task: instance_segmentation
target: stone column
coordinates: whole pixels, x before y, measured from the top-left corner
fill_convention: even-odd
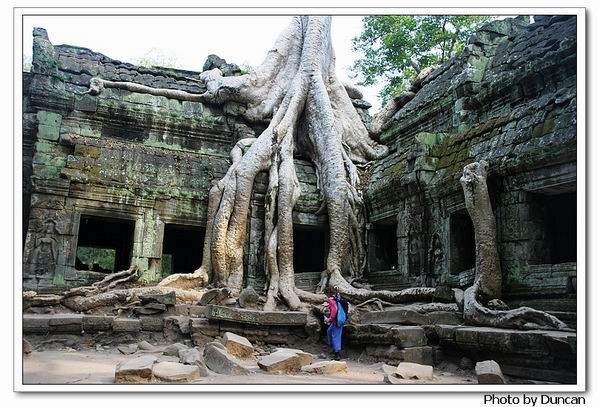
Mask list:
[[[132,264],[136,264],[139,268],[140,272],[140,281],[146,283],[153,283],[161,280],[161,263],[164,229],[164,223],[152,208],[139,216],[136,222],[135,228],[132,260]]]

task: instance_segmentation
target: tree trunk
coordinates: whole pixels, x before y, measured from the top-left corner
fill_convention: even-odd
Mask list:
[[[507,311],[492,310],[482,304],[494,299],[501,299],[502,287],[502,276],[497,248],[495,219],[492,209],[487,184],[488,164],[485,160],[465,166],[460,181],[463,187],[466,207],[474,225],[476,250],[475,277],[474,285],[466,290],[464,296],[464,319],[469,323],[474,325],[507,328],[534,329],[567,329],[567,325],[551,315],[544,312],[525,307]]]
[[[280,36],[262,64],[253,73],[236,77],[222,77],[218,68],[201,74],[209,90],[200,98],[207,102],[223,104],[226,111],[233,111],[252,122],[268,122],[268,127],[247,149],[232,157],[232,165],[225,176],[210,193],[208,215],[209,221],[204,250],[204,261],[200,269],[215,286],[228,286],[235,295],[241,291],[243,279],[243,248],[245,244],[249,206],[255,177],[261,171],[268,171],[269,177],[266,205],[264,247],[268,285],[266,309],[273,309],[281,298],[291,310],[301,308],[302,301],[315,302],[324,300],[324,296],[301,291],[295,287],[293,265],[293,231],[292,212],[300,191],[292,155],[300,150],[313,161],[328,216],[330,232],[329,251],[320,291],[328,285],[337,287],[348,297],[359,300],[380,296],[383,300],[396,301],[431,299],[431,289],[411,289],[399,292],[366,290],[353,288],[342,275],[360,276],[363,267],[365,252],[363,244],[363,201],[360,189],[359,165],[385,156],[389,149],[373,141],[351,102],[346,90],[336,76],[330,34],[331,17],[319,16],[294,17],[290,25]],[[177,276],[171,276],[166,284],[176,286]]]
[[[465,204],[474,225],[476,258],[475,269],[475,281],[479,286],[480,294],[489,299],[501,298],[502,278],[496,239],[496,224],[487,187],[487,176],[488,164],[485,160],[465,166],[460,181],[464,190]]]

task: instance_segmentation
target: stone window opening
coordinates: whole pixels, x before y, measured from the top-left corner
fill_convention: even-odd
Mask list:
[[[569,192],[565,193],[546,195],[537,193],[536,200],[537,209],[542,213],[541,222],[543,232],[541,234],[541,244],[539,249],[535,256],[540,264],[559,264],[563,263],[576,262],[577,254],[577,223],[576,192]]]
[[[326,231],[322,228],[302,227],[294,224],[293,235],[294,250],[293,254],[294,272],[301,273],[322,272],[326,267],[327,244],[328,240],[326,235]]]
[[[165,224],[164,229],[161,267],[163,276],[178,273],[192,273],[201,266],[203,257],[203,250],[205,235],[205,227],[174,224]]]
[[[88,270],[109,273],[128,269],[130,265],[132,252],[135,223],[134,221],[100,216],[81,215],[79,226],[77,252],[75,263],[75,268],[79,270]]]
[[[474,228],[470,217],[467,211],[464,209],[450,214],[450,249],[449,268],[450,274],[456,275],[462,272],[470,270],[475,268],[475,261],[476,257],[475,250],[475,241]]]
[[[369,248],[368,252],[369,260],[369,272],[396,270],[398,267],[398,249],[397,226],[397,222],[396,218],[391,218],[380,221],[371,223],[369,234]]]

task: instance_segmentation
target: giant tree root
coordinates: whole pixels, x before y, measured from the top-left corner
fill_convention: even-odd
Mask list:
[[[482,305],[480,300],[500,299],[502,288],[502,276],[497,248],[495,219],[492,209],[486,182],[488,169],[488,164],[485,160],[465,165],[460,181],[464,191],[466,207],[474,225],[476,250],[475,279],[474,285],[466,290],[464,294],[464,319],[472,325],[506,328],[531,329],[567,329],[567,325],[553,316],[545,312],[526,307],[506,311],[492,310]]]
[[[528,329],[569,330],[568,326],[557,318],[545,312],[533,309],[529,307],[520,307],[516,309],[506,311],[492,310],[482,305],[477,298],[478,285],[476,284],[466,290],[464,296],[464,319],[468,324],[478,326],[487,326],[501,328]]]
[[[354,287],[350,284],[338,273],[334,273],[329,276],[328,286],[333,287],[339,291],[342,295],[352,302],[357,303],[363,302],[373,298],[386,302],[396,304],[400,303],[424,301],[432,301],[435,292],[435,288],[425,287],[417,287],[407,288],[399,291],[381,290],[371,290]]]
[[[76,312],[86,312],[97,308],[113,306],[119,304],[125,304],[135,302],[139,295],[165,294],[174,291],[176,296],[177,302],[193,304],[198,302],[203,292],[192,290],[184,290],[175,288],[163,287],[135,287],[126,289],[114,289],[104,292],[87,296],[80,295],[64,297],[59,302],[66,307]]]
[[[167,287],[180,289],[185,290],[195,289],[206,286],[208,282],[209,278],[206,272],[202,269],[197,269],[194,273],[184,274],[174,274],[167,277],[158,283],[158,287]]]
[[[132,265],[129,269],[110,274],[100,281],[95,282],[90,286],[76,287],[63,294],[65,297],[76,296],[87,296],[104,292],[115,289],[117,286],[136,281],[139,277],[139,270],[136,265]]]

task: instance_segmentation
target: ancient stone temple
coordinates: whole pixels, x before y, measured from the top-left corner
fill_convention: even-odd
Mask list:
[[[420,286],[465,289],[474,283],[475,237],[472,221],[466,209],[460,178],[465,165],[482,159],[489,163],[488,187],[497,227],[497,242],[503,280],[503,300],[511,307],[524,305],[548,312],[576,329],[576,16],[537,16],[531,24],[528,17],[495,21],[483,27],[470,40],[463,54],[439,66],[425,79],[415,96],[398,110],[385,125],[379,141],[391,150],[388,156],[371,164],[365,189],[367,265],[363,281],[376,289],[396,290]],[[222,178],[230,165],[229,153],[239,139],[258,136],[265,128],[216,105],[112,88],[95,95],[87,93],[92,77],[196,94],[207,91],[197,72],[132,65],[75,45],[52,45],[51,34],[40,28],[34,30],[33,68],[23,82],[23,289],[49,294],[91,284],[111,273],[137,265],[143,284],[156,283],[169,274],[193,272],[200,266],[207,218],[208,193],[213,182]],[[493,357],[508,375],[569,383],[576,380],[576,333],[508,333],[490,328],[464,327],[457,311],[425,320],[388,311],[365,313],[361,323],[347,327],[348,342],[366,347],[368,354],[378,360],[410,360],[436,365],[446,355],[468,355],[474,359]],[[314,292],[326,263],[329,231],[313,166],[296,151],[296,169],[302,193],[293,211],[295,286]],[[252,197],[247,244],[244,251],[245,284],[263,295],[266,283],[264,260],[264,210],[269,175],[265,172],[257,178]],[[187,323],[180,332],[200,336],[219,327],[203,320]],[[219,67],[227,75],[239,75],[239,68],[218,58],[209,58],[205,70]],[[358,95],[349,94],[364,123],[370,122],[369,104]],[[104,253],[109,260],[102,264],[85,262],[89,252]],[[221,320],[235,320],[235,316],[221,316]]]

